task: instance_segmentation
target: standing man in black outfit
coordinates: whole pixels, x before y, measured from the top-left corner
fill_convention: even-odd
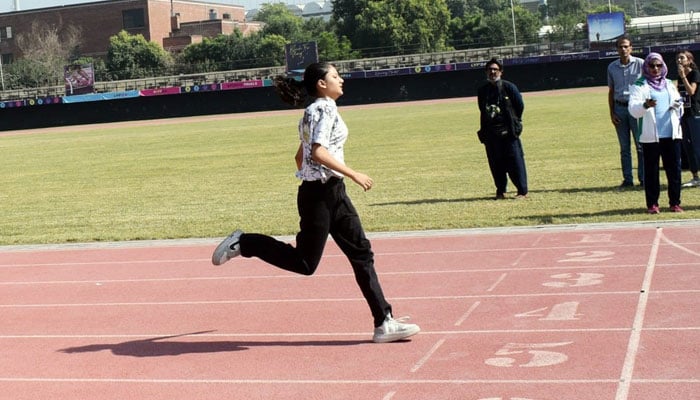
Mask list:
[[[522,145],[519,137],[522,129],[521,119],[524,109],[522,97],[517,87],[511,82],[501,79],[503,68],[501,63],[493,57],[486,65],[487,82],[478,89],[478,105],[480,112],[480,129],[478,133],[479,139],[485,146],[486,153],[496,189],[496,200],[505,199],[508,176],[517,189],[516,199],[527,198],[528,192],[527,175]]]

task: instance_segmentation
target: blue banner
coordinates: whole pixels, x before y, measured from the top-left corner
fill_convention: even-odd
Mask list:
[[[72,103],[85,102],[107,100],[112,100],[128,98],[139,97],[140,92],[137,90],[130,91],[117,92],[101,93],[97,93],[80,95],[76,95],[63,97],[63,103]]]

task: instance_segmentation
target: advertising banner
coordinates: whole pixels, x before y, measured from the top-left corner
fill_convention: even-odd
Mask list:
[[[221,83],[221,90],[229,90],[242,89],[258,87],[263,87],[263,80],[249,80],[247,81],[241,81],[225,82]]]
[[[317,44],[315,41],[309,42],[285,44],[285,51],[286,69],[288,73],[291,73],[301,75],[307,66],[312,63],[318,62],[318,57]]]
[[[140,96],[151,96],[164,95],[181,94],[181,87],[177,86],[178,87],[171,87],[152,89],[144,89],[140,90]]]
[[[68,65],[64,67],[64,75],[66,94],[68,96],[81,94],[94,93],[94,70],[92,64],[75,64],[73,65]]]
[[[600,49],[614,47],[614,43],[617,38],[625,34],[625,20],[624,13],[620,12],[611,13],[589,14],[587,18],[589,46],[592,49]]]
[[[63,103],[73,103],[86,102],[108,100],[116,100],[130,98],[139,97],[140,92],[137,90],[133,90],[129,91],[116,92],[102,93],[92,93],[80,95],[67,96],[63,98]]]

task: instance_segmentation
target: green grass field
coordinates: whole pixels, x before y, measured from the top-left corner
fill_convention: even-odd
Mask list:
[[[294,234],[298,226],[294,154],[298,144],[296,125],[302,111],[288,113],[233,115],[223,118],[166,120],[125,126],[116,124],[55,130],[40,130],[0,136],[0,245],[152,239],[222,237],[235,228],[276,235]],[[621,180],[617,139],[608,117],[606,88],[526,93],[523,140],[529,177],[530,199],[493,201],[494,190],[483,147],[476,138],[478,112],[475,99],[458,99],[437,103],[413,103],[340,108],[350,131],[345,160],[350,166],[375,178],[375,187],[366,193],[350,182],[347,187],[368,232],[585,223],[697,218],[699,188],[683,191],[684,214],[663,213],[656,216],[646,216],[643,190],[615,191]],[[666,194],[661,194],[660,205],[667,205]]]

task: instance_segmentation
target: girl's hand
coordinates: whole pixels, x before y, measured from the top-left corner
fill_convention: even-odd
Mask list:
[[[364,191],[367,191],[371,189],[373,185],[373,181],[372,178],[362,173],[358,173],[351,175],[351,179],[361,187],[362,187]]]

